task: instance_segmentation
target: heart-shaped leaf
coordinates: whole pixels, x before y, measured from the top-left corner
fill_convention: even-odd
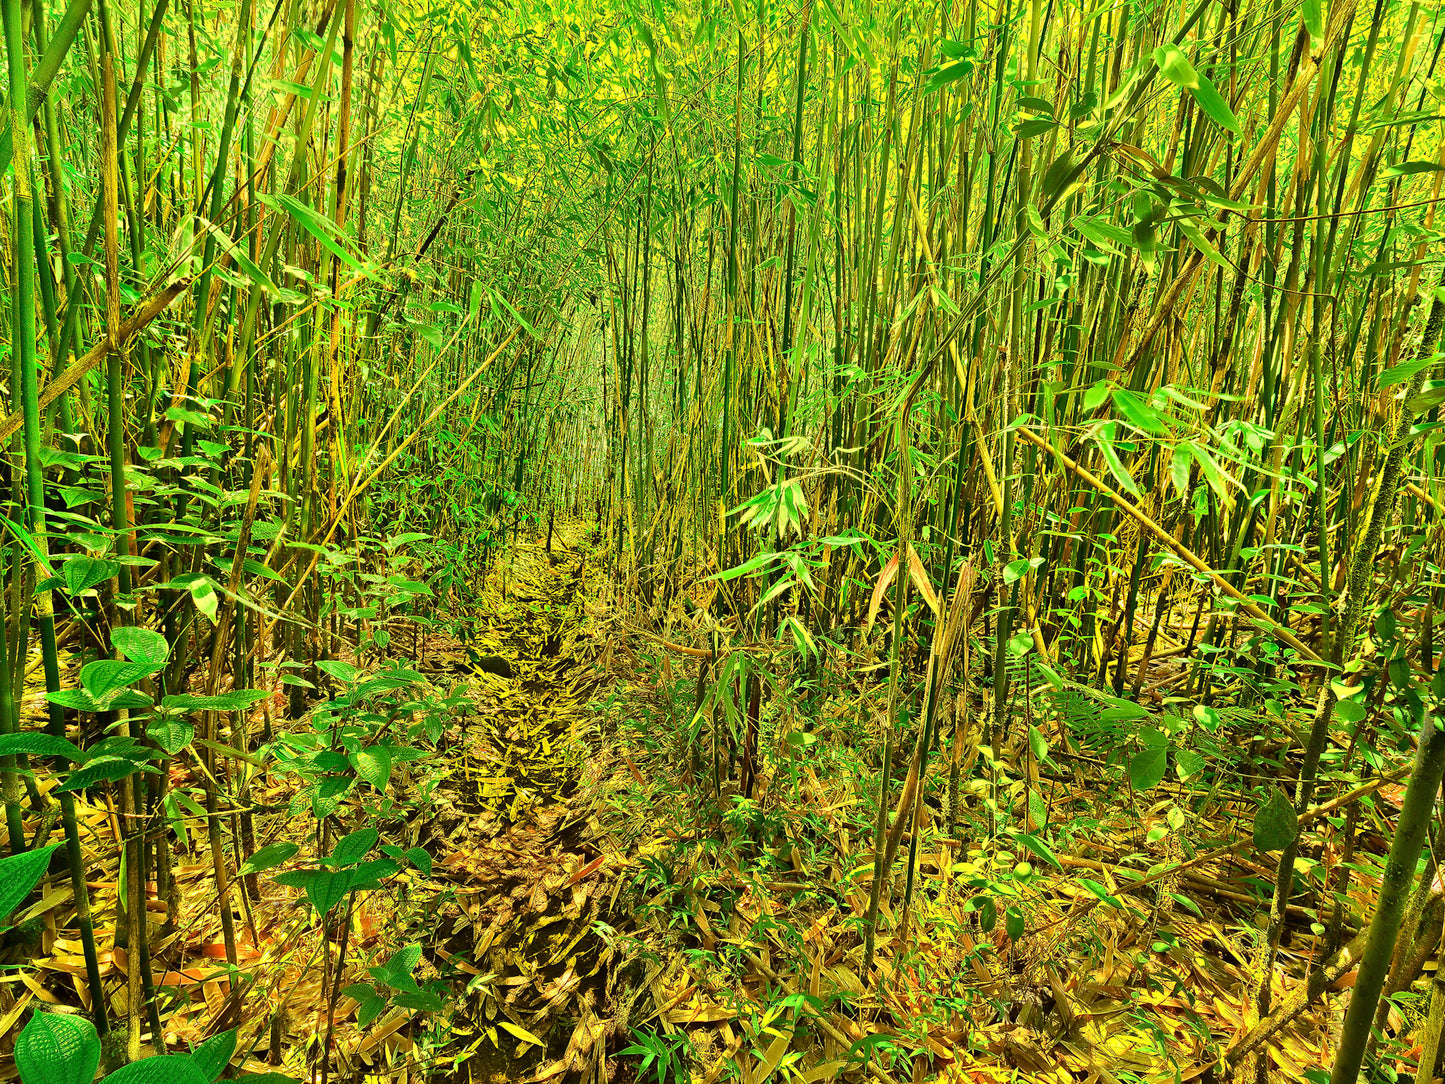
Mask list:
[[[119,569],[119,565],[111,561],[94,558],[87,555],[77,554],[67,559],[60,568],[61,578],[67,591],[73,595],[79,595],[116,575]]]
[[[153,673],[159,666],[148,663],[130,662],[103,659],[88,663],[81,669],[80,682],[85,691],[98,703],[108,704],[113,695],[135,682]]]
[[[159,745],[169,754],[173,755],[194,741],[195,727],[190,722],[175,716],[153,718],[147,725],[146,732],[148,737]]]

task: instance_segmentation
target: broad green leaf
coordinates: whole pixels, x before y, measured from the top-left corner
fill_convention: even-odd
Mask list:
[[[158,769],[125,757],[104,755],[88,760],[85,765],[72,771],[66,776],[57,789],[63,791],[74,791],[91,786],[98,782],[107,781],[111,782],[126,778],[138,771],[143,770],[159,775]]]
[[[352,869],[353,879],[353,887],[360,889],[378,887],[381,882],[395,875],[400,869],[399,863],[388,857],[364,862]]]
[[[1206,758],[1196,750],[1185,748],[1177,751],[1175,761],[1176,772],[1181,781],[1185,781],[1197,774],[1208,764]]]
[[[364,1028],[377,1018],[386,1007],[388,1003],[386,998],[373,994],[371,998],[361,1002],[358,1008],[357,1021],[359,1027]]]
[[[61,566],[61,577],[67,591],[73,595],[78,595],[117,575],[120,566],[111,561],[94,558],[87,555],[77,554],[67,559]]]
[[[1253,841],[1258,851],[1267,852],[1285,848],[1297,836],[1298,824],[1295,808],[1283,788],[1276,786],[1271,788],[1268,796],[1257,812],[1253,827]]]
[[[314,908],[322,915],[326,914],[345,898],[353,883],[352,871],[308,870],[299,870],[277,875],[275,883],[303,889]]]
[[[404,857],[425,876],[430,877],[432,870],[432,855],[421,847],[414,847],[407,850]]]
[[[243,710],[265,699],[269,694],[262,690],[247,689],[212,695],[178,694],[165,697],[161,706],[169,710],[187,713],[203,711],[230,711]]]
[[[45,847],[23,852],[0,860],[0,923],[4,922],[26,897],[48,868],[51,855],[60,844],[56,843]]]
[[[1135,704],[1116,704],[1101,711],[1100,718],[1105,721],[1125,721],[1135,719],[1147,718],[1149,714],[1148,710],[1141,705]]]
[[[1010,939],[1016,942],[1022,939],[1026,931],[1026,918],[1021,908],[1016,905],[1005,908],[1005,929]]]
[[[211,1080],[189,1055],[161,1055],[145,1058],[123,1066],[105,1078],[105,1084],[211,1084]]]
[[[1137,791],[1142,792],[1151,789],[1162,781],[1167,769],[1168,743],[1147,747],[1130,758],[1128,766],[1128,773],[1131,786]]]
[[[0,735],[0,756],[19,754],[35,756],[59,756],[70,760],[75,763],[82,763],[86,757],[80,749],[67,739],[39,731],[25,731],[11,734]]]
[[[223,1073],[235,1052],[237,1037],[236,1029],[231,1029],[206,1039],[191,1052],[191,1059],[199,1071],[210,1081],[217,1080]]]
[[[168,754],[174,755],[193,741],[195,736],[195,726],[188,721],[176,716],[159,716],[150,720],[146,727],[147,736],[158,744]]]
[[[136,664],[148,664],[152,670],[159,669],[169,658],[169,646],[164,636],[157,632],[138,627],[124,626],[113,629],[111,635],[112,645],[129,661]]]
[[[104,704],[116,692],[149,675],[159,668],[159,664],[153,665],[147,662],[124,662],[106,659],[101,659],[86,664],[80,672],[80,683],[87,693],[98,703]]]
[[[1044,563],[1044,557],[1036,557],[1032,558],[1022,558],[1006,563],[1002,577],[1004,585],[1009,585],[1019,580]]]
[[[299,850],[297,843],[281,842],[261,848],[243,863],[238,871],[238,875],[243,876],[248,874],[262,872],[276,867],[291,859]]]
[[[317,668],[342,685],[351,685],[361,674],[361,670],[355,666],[340,660],[327,660],[318,660]]]
[[[1075,175],[1075,160],[1072,151],[1066,150],[1055,158],[1048,168],[1041,183],[1041,195],[1047,200],[1053,200],[1056,205],[1080,186],[1080,178]]]
[[[350,759],[359,777],[370,784],[379,791],[384,791],[389,781],[392,763],[389,750],[382,746],[372,746],[354,753]]]
[[[99,1064],[101,1045],[94,1025],[84,1015],[42,1011],[37,1011],[16,1039],[14,1057],[22,1084],[91,1084]]]
[[[402,1008],[419,1011],[439,1012],[446,1006],[436,993],[424,990],[397,993],[392,998],[392,1003]],[[515,1030],[511,1026],[499,1021],[499,1025],[511,1030]],[[534,1038],[529,1041],[537,1042],[541,1046],[540,1042]],[[515,1031],[523,1030],[516,1027]]]
[[[379,834],[375,828],[361,828],[343,837],[337,843],[329,860],[330,865],[334,868],[342,868],[355,865],[370,851],[377,841]]]
[[[354,779],[345,777],[331,777],[321,781],[312,796],[311,802],[313,814],[319,819],[332,815],[354,786]]]

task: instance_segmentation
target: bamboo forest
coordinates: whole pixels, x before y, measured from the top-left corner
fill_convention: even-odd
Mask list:
[[[1445,1063],[1445,4],[1399,0],[1,0],[5,65],[0,122],[0,984],[0,1084],[820,1084],[1437,1083]]]

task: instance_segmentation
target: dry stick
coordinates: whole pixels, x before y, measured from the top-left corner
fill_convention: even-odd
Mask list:
[[[1353,939],[1321,967],[1313,971],[1302,988],[1272,1011],[1269,1016],[1255,1024],[1251,1029],[1226,1051],[1221,1060],[1227,1077],[1253,1052],[1318,999],[1328,988],[1358,965],[1367,940],[1368,929],[1363,929]]]
[[[1021,426],[1017,431],[1024,438],[1054,456],[1060,463],[1113,502],[1157,538],[1176,555],[1211,580],[1220,591],[1235,600],[1242,611],[1269,630],[1273,635],[1311,661],[1318,663],[1323,661],[1320,656],[1293,635],[1288,628],[1266,614],[1263,610],[1144,512],[1099,479],[1085,468],[1029,429]]]

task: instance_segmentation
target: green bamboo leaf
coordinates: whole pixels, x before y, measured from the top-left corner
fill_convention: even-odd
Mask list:
[[[1207,237],[1194,219],[1188,216],[1184,216],[1175,220],[1179,229],[1194,247],[1211,262],[1222,269],[1232,271],[1233,267],[1217,248]]]
[[[261,194],[257,197],[270,208],[284,210],[293,221],[313,237],[327,250],[358,273],[368,274],[367,267],[339,239],[344,238],[349,242],[349,238],[328,219],[303,202],[287,194]]]
[[[1171,43],[1156,48],[1153,55],[1160,72],[1168,81],[1190,93],[1202,111],[1218,124],[1236,135],[1240,134],[1240,128],[1236,117],[1210,80],[1198,73],[1179,48]]]
[[[1142,492],[1130,474],[1117,453],[1114,442],[1116,423],[1111,421],[1101,426],[1095,435],[1109,471],[1124,490],[1136,498],[1142,496]]]
[[[1322,39],[1324,30],[1324,17],[1322,0],[1303,0],[1301,7],[1301,22],[1313,39]]]

